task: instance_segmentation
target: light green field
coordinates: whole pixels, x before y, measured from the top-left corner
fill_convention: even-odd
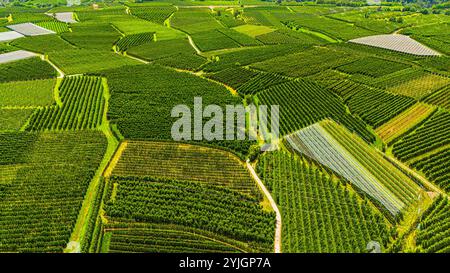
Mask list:
[[[185,37],[186,35],[180,31],[145,20],[132,17],[125,17],[122,19],[114,20],[113,25],[123,33],[127,35],[148,32],[155,32],[157,40],[167,40]]]
[[[0,109],[0,131],[16,131],[20,129],[32,113],[35,110],[31,109]],[[4,174],[0,175],[1,176]]]
[[[55,79],[47,79],[43,80],[25,81],[12,82],[0,83],[0,106],[41,106],[50,105],[53,101],[53,87],[56,81]]]
[[[254,38],[259,35],[261,35],[269,33],[275,31],[275,29],[265,26],[254,25],[250,25],[246,24],[248,25],[243,25],[235,27],[233,29],[241,33],[245,34]]]

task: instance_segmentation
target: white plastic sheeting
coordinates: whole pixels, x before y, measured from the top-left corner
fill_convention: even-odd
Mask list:
[[[9,53],[0,54],[0,64],[29,58],[33,57],[38,56],[38,55],[32,52],[27,51],[23,50],[17,50],[19,51],[7,52]]]
[[[34,36],[51,34],[55,34],[55,32],[42,27],[36,25],[32,23],[23,23],[21,24],[12,25],[6,26],[9,28],[23,35],[28,36]]]
[[[437,56],[441,55],[437,52],[416,41],[408,36],[399,34],[388,34],[386,35],[377,35],[364,37],[351,40],[349,42],[383,48],[396,51],[415,55],[424,56]]]
[[[0,32],[0,42],[9,41],[19,38],[23,37],[25,36],[15,31],[8,31],[6,32]]]

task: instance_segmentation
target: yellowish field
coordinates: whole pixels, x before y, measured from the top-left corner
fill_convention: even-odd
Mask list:
[[[254,38],[257,36],[269,33],[274,31],[276,29],[269,28],[271,27],[256,25],[252,25],[246,24],[248,25],[243,25],[235,27],[233,29],[246,35],[250,36]]]
[[[407,81],[398,85],[392,87],[387,90],[393,93],[404,95],[416,98],[420,98],[449,84],[450,84],[450,79],[446,77],[441,76],[432,74],[428,74],[421,77]]]
[[[417,124],[430,115],[433,111],[435,107],[422,103],[417,103],[406,110],[386,123],[381,126],[375,130],[376,132],[381,138],[385,143],[389,143],[398,137]]]

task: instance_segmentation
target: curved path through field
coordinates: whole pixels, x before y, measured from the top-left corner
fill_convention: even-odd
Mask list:
[[[276,227],[275,231],[274,248],[274,252],[277,253],[281,253],[281,235],[282,221],[280,212],[277,206],[270,193],[265,186],[256,173],[253,167],[250,163],[251,162],[247,161],[246,164],[247,167],[254,179],[265,195],[269,201],[272,207],[276,214]]]

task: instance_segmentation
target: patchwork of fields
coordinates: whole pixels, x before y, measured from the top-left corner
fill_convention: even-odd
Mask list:
[[[450,172],[450,46],[448,7],[414,10],[393,6],[338,6],[298,2],[242,1],[208,1],[200,3],[185,1],[98,3],[94,6],[87,2],[78,6],[0,7],[0,248],[0,252],[77,252],[104,253],[141,252],[164,253],[178,252],[243,253],[257,252],[332,253],[368,252],[370,243],[377,242],[383,252],[450,252],[449,216]],[[241,106],[258,106],[258,119],[264,114],[263,106],[279,106],[279,112],[270,112],[269,118],[279,118],[279,136],[271,136],[271,143],[249,137],[275,128],[251,127],[252,113],[227,113]],[[265,123],[256,118],[256,126]],[[175,139],[174,132],[183,136]]]

